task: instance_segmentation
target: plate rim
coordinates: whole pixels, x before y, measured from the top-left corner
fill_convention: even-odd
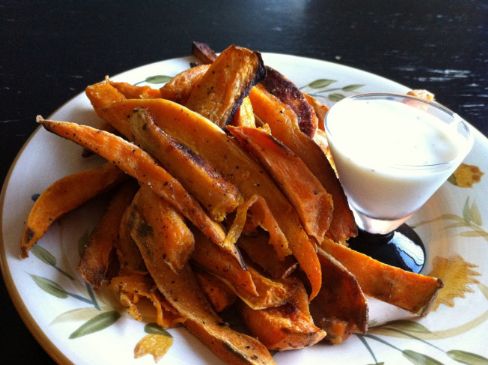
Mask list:
[[[24,324],[37,342],[57,364],[73,364],[61,349],[52,342],[33,317],[31,313],[22,299],[12,277],[7,260],[7,252],[3,238],[3,218],[5,198],[6,192],[13,172],[21,156],[33,138],[38,134],[40,127],[37,127],[31,134],[18,152],[11,165],[5,178],[0,195],[0,268],[3,280],[7,289],[7,291],[16,311]],[[70,102],[72,98],[56,110],[60,109]]]
[[[17,312],[30,333],[46,353],[58,364],[74,364],[64,352],[52,342],[33,317],[31,313],[22,299],[16,285],[13,280],[7,260],[7,252],[4,240],[3,227],[3,219],[5,199],[7,189],[10,184],[11,178],[20,158],[27,147],[42,129],[40,126],[37,126],[24,143],[17,153],[14,159],[11,163],[3,182],[0,194],[0,270],[10,298]],[[389,83],[393,83],[400,87],[411,88],[394,80],[393,80],[369,71],[339,63],[312,57],[282,53],[260,51],[261,54],[266,55],[298,59],[328,64],[346,71],[359,72],[380,79]],[[145,67],[150,68],[162,62],[173,62],[178,61],[191,60],[191,55],[176,57],[161,60],[142,65],[136,66],[113,75],[112,77],[119,77],[124,74]],[[488,137],[486,136],[468,121],[468,125],[475,133],[474,137],[475,143],[481,143],[488,146]],[[48,118],[50,118],[71,103],[77,98],[83,95],[84,91],[81,92],[71,97],[51,113]]]

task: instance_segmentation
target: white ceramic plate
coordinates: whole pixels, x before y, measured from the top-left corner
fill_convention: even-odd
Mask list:
[[[134,360],[133,350],[137,342],[145,335],[144,325],[130,318],[101,294],[95,294],[83,284],[76,271],[79,241],[91,228],[100,212],[99,205],[93,203],[67,216],[53,226],[26,260],[19,260],[19,242],[24,221],[33,203],[32,196],[41,192],[56,179],[99,163],[98,157],[82,158],[80,147],[42,130],[37,130],[26,144],[12,166],[2,191],[1,231],[3,244],[1,250],[3,275],[14,303],[29,328],[51,356],[61,363],[92,364],[121,363],[154,364],[149,356]],[[488,348],[485,343],[488,326],[488,226],[483,220],[488,219],[487,182],[482,176],[481,181],[465,188],[447,182],[410,222],[428,245],[428,263],[424,271],[428,273],[434,270],[445,282],[433,312],[419,320],[406,320],[373,328],[368,336],[353,336],[338,347],[321,344],[304,350],[275,354],[277,364],[317,363],[344,364],[423,364],[452,363],[487,364]],[[289,55],[263,54],[265,63],[281,71],[299,86],[330,104],[344,96],[359,92],[407,92],[407,88],[397,83],[363,71],[332,63]],[[159,364],[220,364],[213,354],[183,329],[170,330],[175,342]],[[157,75],[173,75],[187,68],[191,58],[178,58],[147,65],[128,71],[112,79],[132,83],[161,81],[165,78],[146,78]],[[81,93],[56,111],[51,118],[95,125],[100,123],[85,96]],[[488,140],[474,129],[475,145],[465,162],[471,166],[464,167],[464,180],[471,181],[478,168],[485,172],[488,165]],[[398,310],[373,303],[373,319],[379,323],[402,315]],[[74,332],[81,336],[69,339]]]

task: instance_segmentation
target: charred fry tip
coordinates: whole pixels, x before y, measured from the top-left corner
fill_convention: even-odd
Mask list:
[[[23,247],[21,248],[20,257],[22,259],[24,259],[28,257],[29,251],[27,248]]]
[[[445,286],[443,282],[440,278],[436,278],[437,289],[430,299],[429,302],[424,305],[417,313],[419,317],[425,317],[430,311],[434,303],[435,302],[440,289],[441,289]]]

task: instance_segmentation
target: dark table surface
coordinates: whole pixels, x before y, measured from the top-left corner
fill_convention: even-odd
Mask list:
[[[488,92],[488,1],[451,0],[410,1],[294,0],[202,1],[190,0],[168,1],[10,1],[0,0],[0,181],[4,180],[10,166],[20,148],[36,127],[34,120],[36,114],[48,115],[67,100],[84,90],[86,85],[98,81],[106,74],[115,74],[142,64],[189,54],[191,40],[202,40],[220,50],[233,43],[258,50],[299,55],[337,62],[376,73],[414,88],[425,88],[435,93],[439,101],[457,112],[488,136],[487,112]],[[52,363],[51,359],[30,334],[14,308],[3,282],[0,282],[0,319],[2,334],[0,344],[2,359],[14,359],[17,364]]]

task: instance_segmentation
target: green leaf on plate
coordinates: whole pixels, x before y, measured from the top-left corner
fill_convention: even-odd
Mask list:
[[[38,244],[32,247],[31,252],[40,260],[45,263],[49,265],[54,266],[56,265],[56,258],[47,250]]]
[[[447,225],[443,228],[447,229],[463,227],[469,227],[469,226],[464,220],[461,222],[455,223]]]
[[[324,79],[317,79],[306,85],[311,88],[316,89],[324,88],[336,82],[336,80]]]
[[[67,298],[68,294],[60,285],[53,281],[49,279],[32,274],[30,274],[30,275],[34,281],[41,289],[50,294],[56,297],[61,298]]]
[[[381,322],[374,320],[369,320],[368,325],[369,328],[375,327],[379,326]]]
[[[104,329],[115,323],[120,317],[120,313],[116,311],[109,311],[100,314],[92,318],[86,322],[73,332],[68,338],[73,339],[87,335]]]
[[[488,287],[485,285],[480,283],[479,286],[480,290],[487,300],[488,300]]]
[[[93,307],[85,307],[83,308],[78,308],[64,312],[60,314],[53,319],[50,324],[54,324],[75,321],[88,320],[95,315],[100,313],[100,311]]]
[[[461,232],[459,235],[463,237],[488,237],[488,233],[487,232],[477,231],[467,231],[465,232]]]
[[[467,198],[464,205],[463,210],[463,219],[468,222],[470,221],[469,202],[469,198]]]
[[[447,352],[447,355],[454,360],[461,363],[471,365],[488,365],[488,359],[482,356],[478,355],[468,352],[460,350],[451,350]]]
[[[328,95],[328,98],[330,101],[337,102],[345,98],[345,95],[338,93],[332,93]]]
[[[408,332],[419,333],[430,333],[431,331],[424,326],[418,322],[410,320],[398,320],[386,324],[385,326],[390,327]]]
[[[172,337],[171,334],[162,327],[155,323],[149,323],[145,325],[144,330],[146,333],[151,334],[158,334],[170,337]]]
[[[153,76],[147,77],[145,80],[145,82],[153,84],[158,84],[165,83],[172,79],[172,77],[171,76],[163,75],[155,75]]]
[[[443,214],[440,216],[438,217],[444,220],[451,220],[458,221],[462,221],[462,218],[457,215],[453,214],[445,213],[447,214]]]
[[[364,84],[353,84],[345,86],[342,89],[343,91],[350,92],[354,91],[364,86]]]
[[[426,355],[416,352],[412,350],[403,350],[402,353],[410,362],[416,365],[443,365],[442,363]]]
[[[482,225],[482,221],[481,214],[477,205],[475,201],[473,201],[470,207],[471,222],[476,224],[476,225],[480,226]]]

